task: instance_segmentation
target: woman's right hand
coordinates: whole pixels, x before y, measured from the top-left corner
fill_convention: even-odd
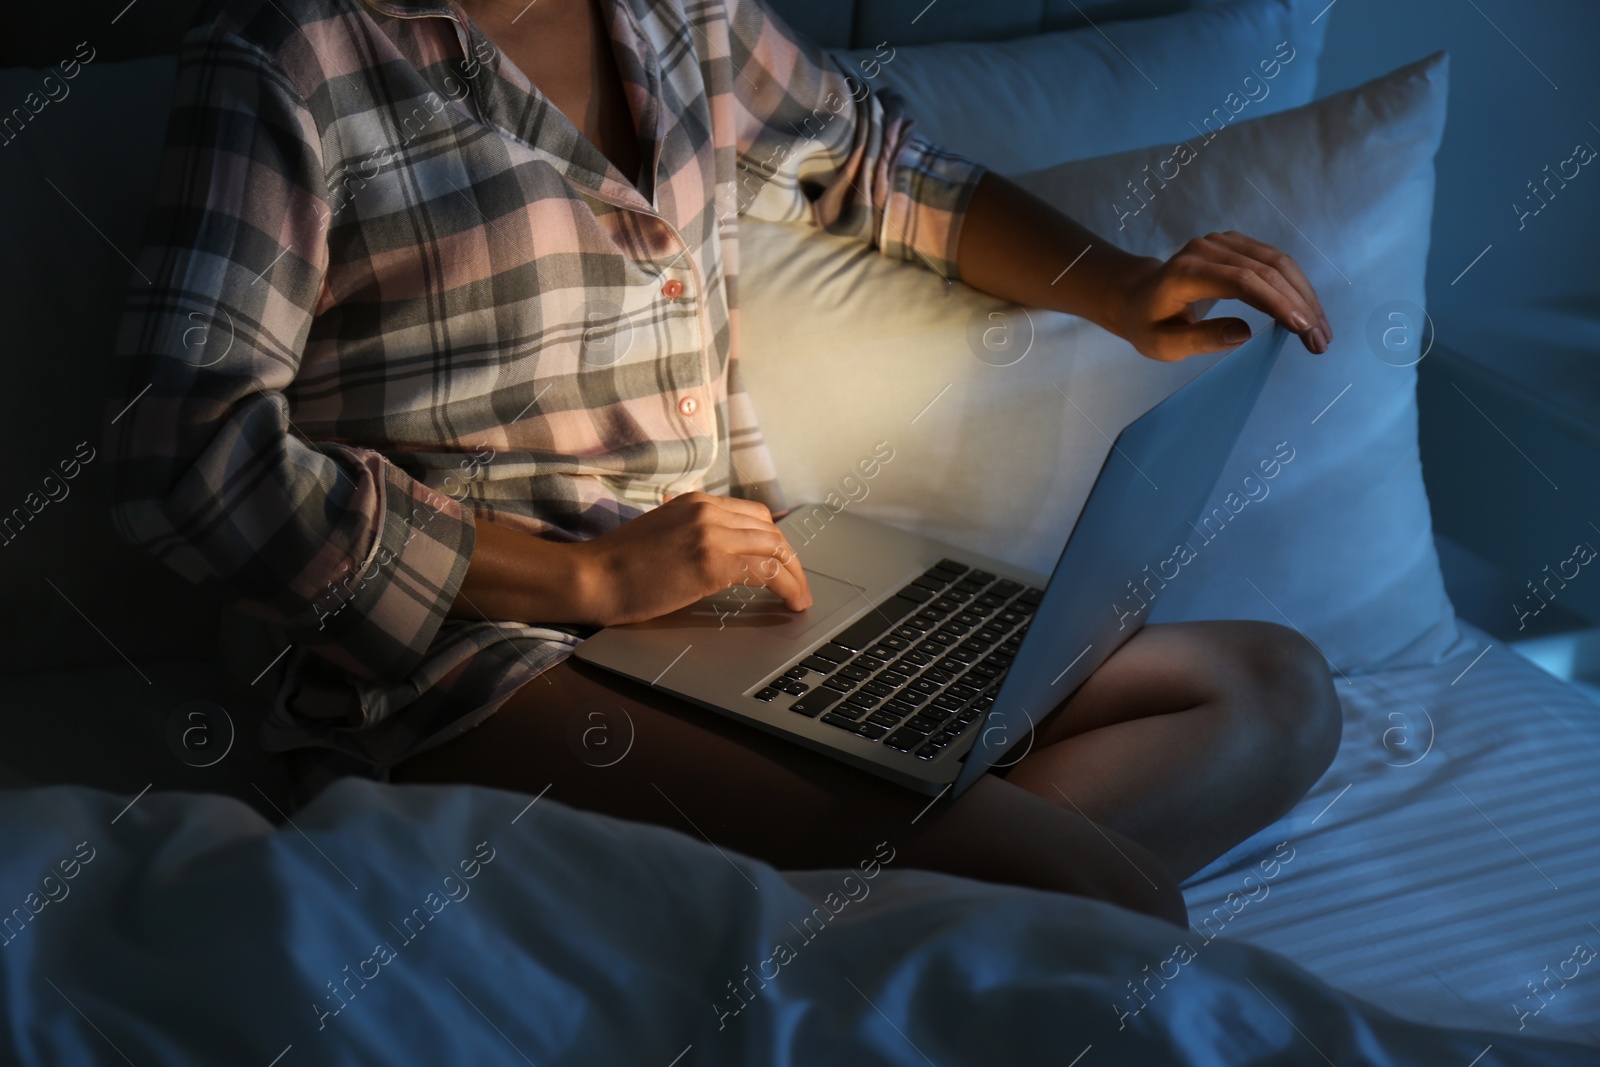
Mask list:
[[[773,521],[769,509],[758,502],[695,492],[675,496],[610,532],[569,546],[584,558],[588,571],[590,614],[597,625],[616,625],[659,617],[734,585],[768,587],[793,611],[805,610],[813,603],[808,583],[795,551]]]

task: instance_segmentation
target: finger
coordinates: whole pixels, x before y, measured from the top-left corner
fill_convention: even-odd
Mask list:
[[[1312,307],[1325,334],[1325,339],[1331,342],[1332,332],[1319,297],[1304,271],[1293,257],[1270,245],[1235,231],[1212,235],[1215,240],[1274,268],[1296,288],[1308,305]]]
[[[715,571],[723,585],[768,586],[791,610],[803,610],[812,604],[809,589],[792,548],[774,526],[719,526],[711,542],[723,563]],[[794,568],[785,563],[786,558]]]
[[[1297,293],[1287,293],[1271,284],[1256,270],[1223,262],[1203,254],[1172,260],[1173,270],[1169,277],[1174,289],[1173,298],[1186,303],[1210,297],[1239,299],[1276,319],[1303,336],[1313,329],[1312,310]]]
[[[1215,241],[1215,247],[1208,249],[1207,254],[1213,261],[1254,271],[1296,305],[1305,307],[1310,314],[1312,329],[1319,324],[1320,310],[1283,272],[1265,261],[1248,254],[1233,250],[1228,244]]]
[[[790,611],[802,611],[812,606],[813,601],[808,589],[802,586],[803,575],[798,580],[788,567],[781,563],[775,554],[748,556],[742,562],[741,576],[736,581],[742,585],[768,588],[783,601]]]
[[[725,496],[719,496],[697,491],[691,491],[672,497],[670,502],[694,502],[699,501],[709,503],[732,513],[768,522],[772,520],[770,510],[760,502]]]
[[[1209,353],[1236,347],[1251,337],[1249,324],[1240,318],[1224,317],[1192,323],[1169,321],[1154,326],[1157,339],[1155,358],[1161,361],[1177,361],[1195,355]]]
[[[786,589],[793,588],[799,592],[796,598],[785,595],[786,602],[796,610],[804,610],[812,601],[808,580],[793,548],[772,521],[769,509],[761,503],[737,498],[716,496],[696,491],[672,498],[692,503],[698,501],[721,508],[740,528],[769,530],[778,541],[772,555],[789,575],[789,579],[780,583]],[[774,568],[769,564],[763,568],[763,573],[770,573]]]
[[[777,581],[779,576],[773,573],[776,567],[780,567],[785,578],[781,583],[784,588],[794,587],[799,593],[798,611],[810,607],[813,602],[808,580],[797,554],[793,547],[774,525],[772,530],[779,540],[771,556],[762,563],[760,573],[764,575],[772,575],[772,580]]]
[[[814,601],[809,586],[809,582],[797,553],[785,538],[783,545],[783,557],[781,561],[786,569],[793,575],[803,593],[805,601],[805,607],[809,608]]]

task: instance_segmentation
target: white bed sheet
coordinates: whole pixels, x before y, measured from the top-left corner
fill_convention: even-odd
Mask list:
[[[1345,710],[1345,734],[1336,761],[1318,785],[1290,815],[1192,878],[1185,888],[1199,950],[1220,934],[1279,951],[1335,985],[1410,1018],[1600,1044],[1600,702],[1554,678],[1462,619],[1462,639],[1443,663],[1335,679]],[[1288,862],[1262,868],[1281,843]]]
[[[0,901],[32,911],[0,946],[0,1062],[30,1067],[100,1064],[290,1067],[325,1064],[754,1067],[797,1065],[1062,1067],[1337,1063],[1341,1067],[1579,1067],[1595,1059],[1590,1048],[1410,1023],[1342,995],[1278,955],[1225,939],[1203,950],[1150,1008],[1128,1018],[1116,1006],[1123,986],[1182,933],[1169,925],[1093,901],[897,869],[893,858],[871,872],[820,871],[788,876],[673,831],[578,812],[555,801],[472,787],[386,786],[350,778],[331,786],[280,832],[233,798],[154,791],[136,799],[75,786],[0,792],[0,831],[6,842]]]

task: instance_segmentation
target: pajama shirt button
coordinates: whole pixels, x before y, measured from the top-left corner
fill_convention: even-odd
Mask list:
[[[684,290],[683,283],[676,279],[671,279],[664,284],[661,291],[664,296],[668,299],[675,299],[679,297]]]
[[[698,400],[693,396],[684,396],[679,400],[678,407],[681,413],[685,416],[692,416],[698,408]]]

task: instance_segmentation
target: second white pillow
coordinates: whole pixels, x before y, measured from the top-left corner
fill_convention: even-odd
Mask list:
[[[919,131],[937,143],[1008,174],[1182,137],[1307,103],[1313,98],[1327,23],[1314,14],[1324,5],[1303,0],[1239,0],[1159,17],[1126,20],[996,42],[923,44],[834,51],[844,69],[876,86],[889,85],[904,96]]]

